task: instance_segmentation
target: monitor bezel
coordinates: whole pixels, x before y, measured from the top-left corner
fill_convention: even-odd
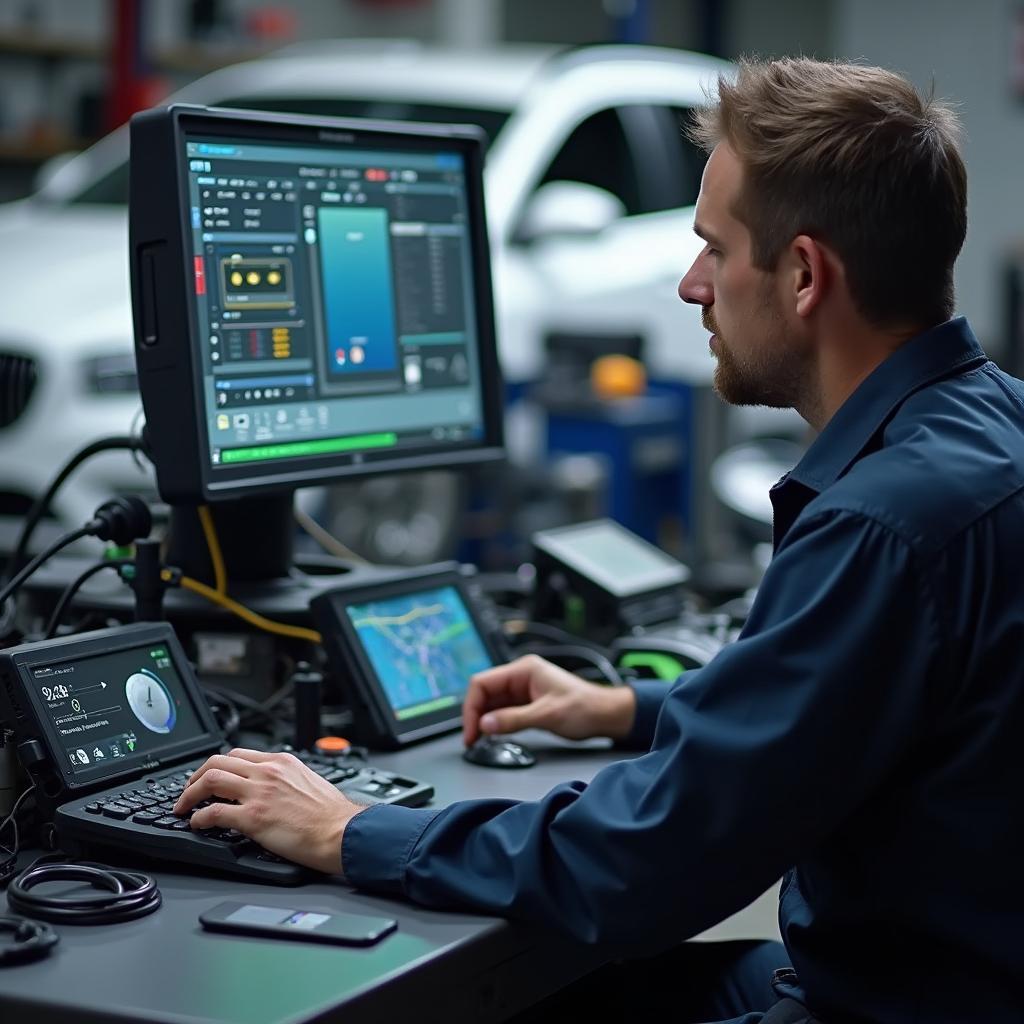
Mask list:
[[[136,115],[132,122],[133,149],[130,210],[131,274],[139,382],[161,495],[172,504],[192,504],[292,490],[299,487],[324,485],[366,475],[472,465],[504,459],[503,386],[497,350],[490,271],[490,255],[482,186],[483,133],[474,126],[440,125],[274,114],[258,111],[174,105]],[[358,148],[428,150],[442,146],[464,157],[476,325],[483,438],[460,443],[424,444],[409,454],[390,454],[390,450],[373,450],[337,461],[337,457],[311,456],[253,472],[253,464],[213,468],[198,342],[198,301],[193,283],[193,259],[186,136],[251,138],[258,144],[324,145],[324,135]],[[161,316],[182,336],[158,341],[159,355],[142,342],[146,312],[140,252],[162,246],[175,280],[155,304],[158,324]],[[168,172],[159,170],[160,153],[165,169],[170,156],[176,204],[152,204],[141,216],[139,191],[166,190]],[[179,391],[185,384],[189,402],[176,404],[164,394],[169,385]],[[184,318],[167,308],[175,291],[184,306]]]

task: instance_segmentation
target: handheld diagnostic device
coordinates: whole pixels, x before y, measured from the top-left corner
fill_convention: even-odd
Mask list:
[[[484,608],[455,563],[446,563],[365,584],[338,587],[315,598],[311,606],[325,639],[328,654],[342,682],[348,686],[362,740],[371,746],[396,747],[460,728],[462,703],[471,675],[508,660],[496,618]]]

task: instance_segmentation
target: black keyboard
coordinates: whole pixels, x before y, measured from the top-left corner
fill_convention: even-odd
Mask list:
[[[192,773],[204,762],[200,761],[146,776],[126,785],[73,800],[55,809],[54,823],[62,849],[71,855],[125,859],[135,855],[168,860],[257,879],[273,884],[294,885],[309,880],[314,873],[267,851],[235,829],[191,830],[190,814],[175,817],[172,810]],[[353,760],[334,760],[296,753],[303,762],[358,804],[391,803],[417,807],[428,802],[434,793],[433,786]],[[209,799],[196,807],[208,806]]]

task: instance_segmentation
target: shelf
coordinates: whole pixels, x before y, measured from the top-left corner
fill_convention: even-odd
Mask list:
[[[109,49],[97,43],[85,42],[68,38],[63,39],[34,32],[0,30],[0,52],[44,58],[61,59],[84,59],[93,60],[104,59]]]
[[[227,66],[267,55],[274,47],[256,47],[241,49],[222,49],[215,46],[205,47],[193,43],[158,51],[152,58],[152,65],[159,71],[199,75]],[[110,55],[110,46],[30,32],[0,30],[0,53],[50,59],[106,60]]]
[[[153,63],[156,68],[162,71],[200,75],[234,64],[262,57],[271,52],[274,48],[256,48],[244,50],[221,50],[215,47],[205,47],[192,44],[164,50],[153,55]]]
[[[39,163],[66,152],[80,151],[92,145],[96,140],[92,139],[68,137],[57,137],[38,141],[0,138],[0,163]]]

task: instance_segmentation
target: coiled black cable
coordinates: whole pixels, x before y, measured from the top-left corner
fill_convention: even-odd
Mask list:
[[[0,933],[9,932],[12,937],[11,943],[0,946],[0,966],[27,963],[46,956],[52,948],[59,941],[59,937],[47,924],[14,915],[2,915],[0,919]]]
[[[12,881],[7,892],[8,906],[12,911],[54,923],[91,925],[123,922],[142,917],[158,909],[163,900],[154,879],[145,874],[87,862],[53,862],[44,857],[37,860]],[[107,892],[44,896],[32,891],[37,885],[56,881],[82,881]]]

